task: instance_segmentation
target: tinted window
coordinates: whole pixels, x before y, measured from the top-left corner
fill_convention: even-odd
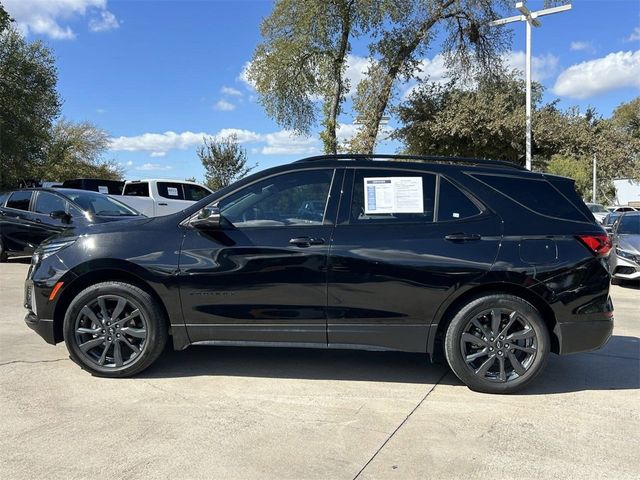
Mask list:
[[[549,183],[545,180],[506,176],[490,175],[474,175],[474,177],[514,200],[518,203],[540,214],[558,218],[581,221],[593,221],[592,217],[588,219],[565,197]]]
[[[351,208],[351,221],[357,223],[433,222],[435,189],[435,175],[418,173],[407,171],[362,169],[357,171],[354,177],[354,181]]]
[[[159,195],[164,198],[179,200],[183,200],[184,198],[182,190],[182,183],[158,182],[157,185]]]
[[[46,192],[39,192],[36,198],[35,207],[36,213],[45,214],[49,214],[55,211],[66,211],[66,206],[67,202],[60,197],[54,194]]]
[[[132,183],[126,184],[124,188],[123,195],[132,196],[136,196],[149,197],[149,188],[148,183],[144,182],[139,183]]]
[[[183,184],[184,192],[184,200],[198,201],[204,198],[210,194],[210,192],[201,186],[189,184]]]
[[[9,196],[9,192],[5,192],[0,194],[0,207],[4,206],[4,203],[8,196]]]
[[[441,177],[439,194],[437,219],[440,221],[454,220],[467,218],[479,214],[480,210],[464,193],[445,178]]]
[[[617,229],[617,233],[619,234],[640,235],[640,215],[628,215],[628,214],[621,217],[618,223]]]
[[[15,209],[28,211],[31,197],[32,193],[31,191],[18,191],[12,193],[9,198],[7,202],[7,208],[11,208]]]
[[[139,214],[136,211],[125,205],[105,195],[99,193],[88,191],[70,193],[66,192],[64,194],[83,210],[98,216],[134,216]]]
[[[289,173],[266,179],[234,193],[220,202],[219,207],[223,216],[236,226],[252,227],[257,226],[298,225],[319,224],[323,222],[325,209],[333,175],[333,170],[313,170]]]

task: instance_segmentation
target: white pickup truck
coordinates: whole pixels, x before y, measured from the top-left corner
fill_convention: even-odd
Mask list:
[[[125,182],[122,195],[109,195],[149,217],[163,216],[180,211],[213,192],[207,188],[194,182],[159,179],[145,179]]]

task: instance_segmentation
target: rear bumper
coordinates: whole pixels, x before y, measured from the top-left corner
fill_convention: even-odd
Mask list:
[[[556,325],[555,332],[559,341],[559,354],[564,355],[574,353],[596,350],[604,346],[612,335],[614,321],[612,317],[608,319],[559,323]]]
[[[37,315],[30,311],[25,315],[25,322],[28,326],[42,337],[47,343],[51,344],[55,344],[54,325],[53,320],[45,319],[41,319],[36,316]]]

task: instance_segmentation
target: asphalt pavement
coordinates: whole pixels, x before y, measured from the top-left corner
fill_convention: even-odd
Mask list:
[[[103,379],[90,376],[70,361],[64,344],[49,346],[23,323],[23,282],[29,265],[23,261],[0,264],[0,479],[77,479],[92,478],[165,479],[260,478],[287,479],[477,479],[636,479],[640,477],[640,289],[630,286],[612,286],[616,322],[612,339],[599,351],[563,357],[552,356],[546,369],[530,388],[509,397],[470,392],[445,366],[429,364],[425,356],[414,354],[327,350],[211,347],[193,347],[181,352],[168,351],[146,373],[132,379]]]

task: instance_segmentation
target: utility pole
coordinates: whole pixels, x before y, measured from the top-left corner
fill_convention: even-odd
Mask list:
[[[570,10],[573,6],[569,4],[532,12],[526,7],[525,2],[517,2],[515,6],[522,14],[489,22],[491,26],[498,26],[518,21],[522,21],[526,22],[526,62],[525,66],[526,88],[526,169],[531,170],[532,166],[531,162],[532,156],[532,128],[531,69],[531,26],[540,27],[541,23],[538,19],[538,17]]]

